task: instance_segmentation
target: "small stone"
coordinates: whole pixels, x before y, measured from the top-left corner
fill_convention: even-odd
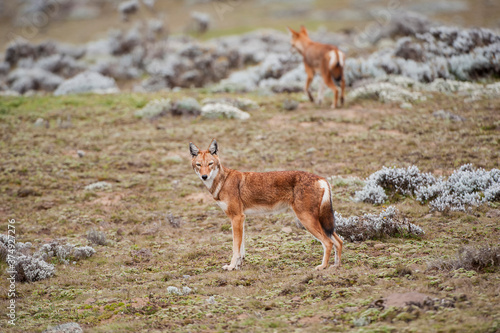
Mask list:
[[[52,327],[50,327],[41,333],[83,333],[83,330],[78,323],[72,322],[68,323],[62,324]]]
[[[356,312],[360,309],[357,307],[345,307],[343,310],[344,312],[348,313],[355,312]]]
[[[211,304],[216,304],[217,302],[215,300],[214,296],[210,296],[206,301],[206,303]]]
[[[283,109],[288,111],[292,111],[297,109],[298,108],[299,102],[294,100],[288,99],[286,99],[283,103]]]
[[[309,153],[314,153],[316,150],[316,148],[312,147],[310,149],[309,147],[306,151],[306,153],[311,154]]]
[[[386,246],[385,244],[379,243],[380,244],[375,244],[374,247],[374,249],[380,250],[385,248]]]
[[[290,227],[285,227],[281,229],[281,231],[288,234],[292,232],[292,228]]]
[[[191,293],[192,293],[192,289],[186,286],[185,285],[182,289],[182,294],[187,295]]]
[[[190,275],[183,275],[184,280],[185,279],[189,279],[190,277]]]
[[[45,125],[45,120],[43,118],[39,118],[35,121],[34,126],[35,127],[44,127]]]
[[[400,108],[405,109],[412,109],[413,107],[411,103],[409,103],[405,102],[404,104],[403,102],[400,106]]]
[[[209,119],[220,118],[234,119],[245,120],[250,118],[250,114],[235,107],[230,105],[217,103],[215,104],[208,104],[203,106],[201,112],[202,117]]]
[[[85,156],[85,152],[81,150],[77,150],[77,153],[78,157],[83,158]]]
[[[104,181],[99,181],[101,182],[98,182],[85,186],[85,190],[91,190],[89,191],[96,190],[103,190],[111,188],[113,186],[109,183]]]

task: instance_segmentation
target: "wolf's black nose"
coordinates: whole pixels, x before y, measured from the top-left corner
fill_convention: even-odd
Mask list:
[[[202,179],[205,180],[209,177],[206,175],[202,175]]]

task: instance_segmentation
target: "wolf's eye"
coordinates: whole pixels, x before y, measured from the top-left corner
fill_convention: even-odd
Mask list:
[[[209,165],[210,166],[214,164],[214,162],[210,162]]]
[[[196,166],[201,167],[201,164],[200,163],[196,163]]]

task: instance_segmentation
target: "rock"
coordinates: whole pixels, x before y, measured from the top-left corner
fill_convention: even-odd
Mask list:
[[[353,325],[357,327],[360,327],[369,325],[371,321],[370,320],[369,318],[365,317],[359,317],[361,318],[353,319]]]
[[[78,157],[83,158],[85,156],[85,152],[81,150],[77,150],[77,153]]]
[[[380,244],[375,244],[374,247],[374,249],[379,250],[381,250],[387,247],[386,246],[385,244],[378,243]]]
[[[214,92],[246,92],[255,90],[257,87],[257,83],[259,80],[259,76],[257,73],[257,69],[254,67],[241,71],[233,72],[228,78],[223,80],[211,90]]]
[[[286,99],[283,103],[283,109],[288,111],[292,111],[297,109],[299,105],[299,102],[295,100],[290,99]]]
[[[35,122],[33,126],[36,127],[43,127],[48,128],[49,126],[49,122],[45,120],[42,118],[38,118]]]
[[[119,11],[122,17],[122,20],[127,21],[128,21],[130,15],[136,14],[139,9],[139,2],[136,0],[128,0],[130,1],[125,1],[120,3],[118,7],[118,11]]]
[[[146,106],[139,110],[134,113],[135,116],[140,118],[153,119],[158,118],[158,117],[167,115],[171,111],[172,105],[169,99],[159,99],[157,100],[153,100],[149,102]]]
[[[293,231],[291,227],[285,227],[280,230],[283,232],[288,234],[293,232],[291,231]]]
[[[78,323],[72,322],[68,323],[62,324],[52,327],[50,327],[42,332],[43,333],[83,333],[83,330]]]
[[[206,301],[207,304],[216,304],[217,302],[215,300],[214,296],[210,296]]]
[[[174,103],[171,109],[172,116],[173,115],[192,115],[196,116],[200,114],[201,112],[201,107],[197,100],[191,97],[188,97]]]
[[[114,79],[112,78],[106,77],[96,72],[87,71],[77,75],[72,78],[65,81],[61,83],[54,93],[55,96],[66,95],[71,94],[90,93],[105,94],[118,93],[119,90]]]
[[[193,21],[193,26],[195,31],[199,33],[204,33],[209,29],[210,25],[210,15],[205,13],[199,12],[191,12],[191,17]]]
[[[104,190],[109,189],[113,186],[109,183],[104,181],[98,181],[100,182],[93,183],[86,186],[85,185],[85,190],[93,191],[96,190]]]
[[[207,98],[202,101],[203,106],[204,105],[209,104],[217,104],[215,103],[226,104],[231,105],[240,109],[244,111],[251,111],[259,108],[258,104],[252,100],[245,98],[235,97],[237,98]]]
[[[400,108],[405,109],[412,109],[413,107],[411,103],[405,102],[406,103],[402,103],[400,106]]]
[[[344,310],[343,311],[347,313],[356,312],[360,309],[357,307],[346,307],[342,309]]]
[[[352,90],[347,94],[347,98],[351,100],[370,98],[376,99],[382,102],[389,103],[387,102],[401,103],[418,101],[426,99],[424,95],[417,91],[411,91],[391,83],[385,82],[377,82],[375,83],[371,83]]]
[[[183,295],[187,295],[191,293],[192,293],[192,289],[186,286],[185,285],[182,289],[182,293]]]
[[[0,96],[5,97],[16,97],[20,96],[19,92],[12,90],[7,90],[3,91],[0,91]]]
[[[203,106],[201,112],[202,117],[208,119],[219,118],[223,118],[244,120],[248,119],[251,115],[233,106],[224,104],[217,103],[215,104],[208,104]]]

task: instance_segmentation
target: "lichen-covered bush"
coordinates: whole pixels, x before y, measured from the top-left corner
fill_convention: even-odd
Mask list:
[[[422,203],[428,202],[431,208],[438,211],[465,211],[474,206],[478,206],[482,203],[499,200],[498,189],[500,182],[500,170],[494,169],[487,171],[481,168],[475,169],[470,163],[462,166],[451,175],[447,180],[439,179],[431,186],[423,187],[419,188],[416,194],[416,199]]]
[[[14,258],[14,264],[16,275],[16,281],[23,282],[33,282],[45,279],[50,277],[54,275],[55,271],[54,265],[48,263],[43,260],[31,256],[21,255]]]
[[[16,281],[23,282],[33,282],[48,278],[54,275],[55,271],[55,266],[47,261],[56,258],[59,262],[67,264],[71,260],[78,260],[90,257],[95,253],[95,250],[89,246],[77,247],[69,243],[63,244],[58,241],[54,241],[43,245],[31,256],[32,245],[29,241],[25,243],[11,240],[10,237],[4,234],[0,234],[0,259],[9,265],[7,269],[8,274],[14,274]]]
[[[481,168],[475,169],[471,164],[467,164],[454,171],[448,179],[436,178],[428,173],[422,173],[415,165],[407,168],[389,168],[385,167],[369,176],[363,189],[355,193],[355,200],[359,202],[366,202],[376,204],[384,203],[388,198],[388,194],[394,194],[398,193],[407,196],[412,196],[422,203],[428,203],[432,210],[443,211],[466,211],[474,206],[478,206],[483,203],[496,201],[500,200],[500,170],[494,169],[487,171]]]
[[[53,258],[57,258],[61,263],[68,264],[70,260],[75,260],[75,261],[87,258],[91,256],[96,252],[91,246],[76,247],[70,243],[62,244],[58,241],[53,241],[53,242],[45,244],[36,252],[35,252],[33,256],[41,259],[47,261],[51,260]]]
[[[382,169],[369,176],[363,189],[355,193],[355,200],[359,202],[365,202],[379,204],[385,202],[388,198],[386,191],[390,193],[399,193],[403,195],[414,195],[416,190],[423,186],[427,186],[435,183],[436,179],[430,173],[421,173],[419,169],[415,166],[411,166],[407,168],[389,168],[384,166]]]
[[[482,271],[489,268],[498,268],[500,265],[500,247],[483,246],[477,247],[470,246],[461,248],[457,251],[456,257],[451,259],[445,260],[441,259],[428,263],[428,269],[449,270],[456,270],[462,268],[467,270]]]
[[[369,239],[378,239],[386,237],[392,237],[398,235],[424,235],[423,229],[407,221],[394,206],[390,206],[378,215],[372,214],[365,214],[361,217],[353,216],[344,219],[340,213],[335,212],[335,225],[336,233],[345,239],[352,241],[363,241]]]
[[[399,38],[394,48],[385,48],[373,53],[368,58],[346,58],[346,80],[349,85],[360,79],[375,78],[390,74],[402,75],[421,82],[430,82],[439,78],[465,80],[473,80],[487,76],[495,76],[500,74],[500,36],[491,30],[481,28],[465,29],[453,27],[440,26],[433,27],[422,33],[416,33],[409,37]]]

